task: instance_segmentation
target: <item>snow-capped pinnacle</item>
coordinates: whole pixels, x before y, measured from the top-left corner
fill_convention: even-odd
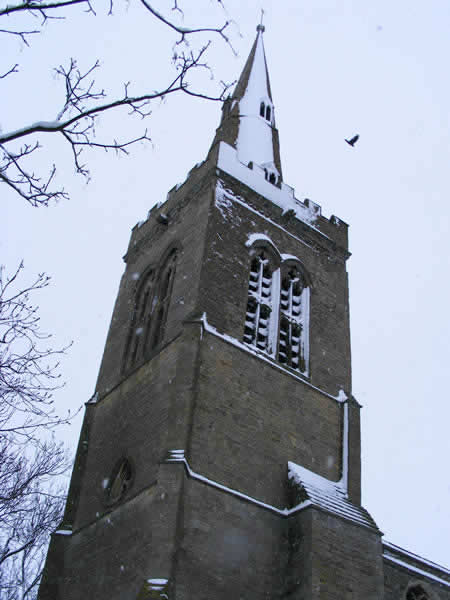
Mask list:
[[[282,177],[279,148],[278,132],[275,126],[274,110],[263,40],[264,25],[258,25],[256,38],[232,96],[225,101],[223,109],[222,121],[217,131],[213,146],[220,141],[224,141],[236,149],[238,161],[251,168],[257,168],[263,178],[275,185],[280,186]]]
[[[245,164],[254,163],[263,168],[267,174],[267,178],[274,183],[279,183],[281,173],[275,162],[274,133],[275,122],[274,111],[263,41],[263,28],[258,25],[256,40],[233,95],[232,100],[237,101],[239,109],[239,124],[236,145],[239,160]]]

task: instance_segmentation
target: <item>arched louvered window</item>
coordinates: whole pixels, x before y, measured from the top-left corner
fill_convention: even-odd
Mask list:
[[[268,105],[266,108],[266,112],[265,116],[266,120],[270,122],[271,118],[271,107]]]
[[[309,306],[309,289],[301,272],[296,266],[289,266],[282,275],[280,290],[280,320],[278,354],[278,361],[305,374],[308,369],[308,336]]]
[[[260,115],[261,117],[265,117],[265,106],[264,102],[261,102],[260,107]]]
[[[125,362],[125,369],[130,368],[143,357],[145,341],[149,333],[151,326],[151,302],[154,289],[154,285],[155,275],[153,269],[146,273],[142,282],[137,291],[135,299],[132,321],[127,348]]]
[[[259,250],[257,254],[252,258],[250,269],[247,307],[244,334],[244,341],[254,346],[263,351],[269,351],[270,347],[270,340],[269,336],[272,307],[272,286],[273,268],[268,253],[264,250]]]
[[[149,351],[160,344],[164,336],[168,312],[176,267],[177,252],[174,248],[170,253],[160,271],[155,293],[152,303],[152,312],[154,316],[152,325],[151,334],[146,341],[146,346],[149,346]]]
[[[406,596],[406,600],[429,600],[429,596],[421,585],[415,585],[411,587],[407,590]]]

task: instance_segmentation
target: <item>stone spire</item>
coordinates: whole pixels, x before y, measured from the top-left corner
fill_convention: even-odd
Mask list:
[[[261,168],[267,180],[277,185],[281,184],[282,175],[280,157],[278,132],[275,126],[274,109],[263,41],[264,26],[260,23],[257,27],[257,35],[250,53],[232,96],[226,99],[223,106],[223,115],[212,146],[223,140],[236,149],[238,160],[249,167],[255,165]]]

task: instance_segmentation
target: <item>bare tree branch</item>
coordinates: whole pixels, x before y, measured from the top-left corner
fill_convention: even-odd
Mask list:
[[[13,5],[8,5],[4,8],[0,10],[0,16],[9,15],[16,12],[33,11],[38,11],[40,12],[48,10],[57,9],[77,4],[89,4],[89,0],[64,0],[60,2],[41,2],[34,0],[32,1],[26,1],[22,3]]]
[[[98,61],[87,71],[82,74],[76,67],[76,63],[73,58],[67,71],[62,65],[56,69],[56,73],[64,77],[66,86],[66,101],[58,116],[62,116],[72,108],[78,113],[66,120],[44,121],[39,121],[12,132],[0,134],[0,145],[39,132],[49,133],[66,131],[71,126],[81,120],[94,117],[100,113],[124,106],[128,106],[135,110],[145,102],[145,106],[152,100],[180,91],[187,91],[188,85],[186,78],[189,70],[196,68],[208,68],[206,64],[199,61],[208,48],[210,43],[202,47],[196,56],[189,54],[174,55],[174,60],[179,61],[178,65],[180,72],[165,89],[135,96],[128,95],[128,84],[125,84],[125,93],[123,97],[114,101],[89,108],[83,108],[83,102],[87,100],[95,100],[105,96],[104,91],[98,92],[93,91],[95,80],[91,81],[85,89],[80,86],[88,75],[92,73],[98,66]],[[190,94],[209,100],[222,100],[229,86],[225,86],[220,95],[216,97],[201,93],[189,92]]]
[[[30,302],[30,295],[48,286],[50,278],[42,272],[29,286],[18,287],[18,280],[23,268],[22,262],[10,277],[4,275],[4,269],[0,268],[0,435],[8,435],[10,440],[18,441],[22,439],[32,440],[38,430],[46,430],[59,424],[68,422],[70,415],[62,417],[55,413],[52,400],[52,393],[62,387],[58,370],[59,366],[58,358],[66,351],[67,347],[55,350],[47,346],[51,336],[41,332],[38,308]]]
[[[16,31],[0,29],[0,33],[7,34],[20,37],[24,43],[25,45],[29,46],[28,40],[27,40],[26,36],[29,35],[40,33],[39,30],[23,31]]]
[[[53,408],[52,394],[61,387],[58,358],[66,350],[49,348],[51,336],[41,331],[38,307],[31,301],[34,295],[48,286],[50,278],[42,272],[29,284],[22,284],[22,262],[10,276],[5,275],[4,269],[0,267],[0,598],[8,600],[35,599],[50,534],[61,522],[64,500],[60,479],[69,466],[64,447],[53,440],[51,435],[55,427],[68,422],[68,417],[60,418]]]
[[[43,444],[30,456],[25,456],[22,450],[14,447],[8,439],[0,438],[0,595],[3,600],[26,600],[32,592],[36,592],[41,576],[49,535],[60,524],[63,512],[64,495],[52,482],[67,470],[67,459],[61,446],[52,442]]]
[[[63,79],[65,88],[65,100],[54,121],[39,121],[14,131],[0,134],[0,180],[6,183],[33,206],[46,205],[53,200],[67,198],[67,193],[62,189],[51,189],[56,170],[55,164],[50,170],[48,176],[44,179],[28,169],[24,161],[41,148],[39,141],[32,145],[26,143],[15,152],[7,151],[6,144],[40,133],[60,133],[65,141],[70,144],[76,172],[89,179],[89,168],[79,160],[83,150],[87,148],[113,149],[117,152],[128,154],[128,149],[131,145],[144,141],[150,141],[147,130],[141,135],[132,139],[119,142],[115,139],[102,141],[95,138],[95,128],[96,118],[102,113],[125,107],[130,108],[130,113],[144,118],[151,114],[150,103],[156,99],[162,99],[171,94],[182,92],[192,96],[210,100],[222,100],[229,87],[222,83],[222,90],[219,96],[214,97],[200,91],[191,90],[188,79],[190,72],[194,69],[211,70],[203,58],[209,47],[210,41],[195,53],[191,52],[174,52],[172,59],[177,69],[177,74],[164,89],[140,95],[129,94],[130,83],[124,84],[124,93],[122,97],[111,102],[97,103],[106,96],[104,89],[96,90],[93,75],[99,67],[98,60],[85,72],[80,71],[75,60],[71,59],[67,68],[61,65],[54,71]]]
[[[181,38],[177,43],[182,43],[187,35],[198,33],[212,33],[210,32],[218,33],[228,45],[230,43],[229,37],[225,34],[225,30],[230,26],[230,21],[226,21],[222,27],[218,28],[190,28],[178,26],[166,18],[158,11],[146,0],[141,0],[141,2],[151,14],[170,28],[180,34]],[[173,9],[183,13],[176,2],[175,3]]]
[[[13,67],[11,67],[8,71],[1,75],[0,74],[0,79],[4,79],[5,78],[9,75],[13,73],[17,73],[18,71],[18,66],[20,66],[16,63]]]
[[[119,141],[113,136],[108,139],[98,139],[96,132],[97,118],[104,113],[127,107],[130,115],[146,118],[151,114],[151,103],[156,99],[163,99],[173,94],[182,93],[198,98],[221,101],[230,86],[220,82],[222,88],[217,95],[212,95],[201,89],[195,89],[190,84],[190,74],[199,69],[207,70],[212,73],[205,56],[211,42],[207,42],[195,50],[191,50],[187,42],[187,36],[214,34],[232,48],[227,32],[231,21],[227,19],[220,27],[181,27],[154,8],[153,3],[148,0],[141,0],[141,4],[150,15],[181,36],[174,44],[172,60],[176,73],[166,86],[159,89],[132,94],[129,82],[124,85],[123,96],[109,100],[105,89],[97,88],[95,77],[100,65],[98,60],[84,72],[80,70],[75,59],[71,59],[67,67],[61,65],[54,70],[63,81],[65,92],[63,101],[53,121],[40,120],[10,132],[0,133],[0,183],[4,183],[32,206],[48,206],[50,202],[68,198],[67,192],[56,184],[57,164],[49,166],[47,174],[35,173],[32,166],[35,154],[44,149],[39,138],[34,137],[40,134],[59,133],[61,140],[70,145],[75,172],[89,179],[90,175],[88,163],[83,160],[85,149],[115,150],[119,154],[128,154],[130,145],[150,141],[147,129],[140,135]],[[89,0],[63,0],[59,2],[48,2],[36,0],[26,0],[22,3],[8,5],[0,11],[0,17],[21,13],[39,14],[44,20],[55,17],[51,14],[56,10],[78,4],[86,5],[89,12],[95,14]],[[28,45],[27,36],[40,30],[4,30],[0,31],[18,36]],[[174,0],[172,10],[184,16],[178,0]],[[17,64],[0,76],[1,80],[18,70]]]

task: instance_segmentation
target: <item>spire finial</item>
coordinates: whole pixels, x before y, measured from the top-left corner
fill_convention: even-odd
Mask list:
[[[264,9],[261,9],[261,19],[260,24],[258,24],[256,29],[258,33],[259,32],[263,33],[265,30],[265,26],[263,25]]]

